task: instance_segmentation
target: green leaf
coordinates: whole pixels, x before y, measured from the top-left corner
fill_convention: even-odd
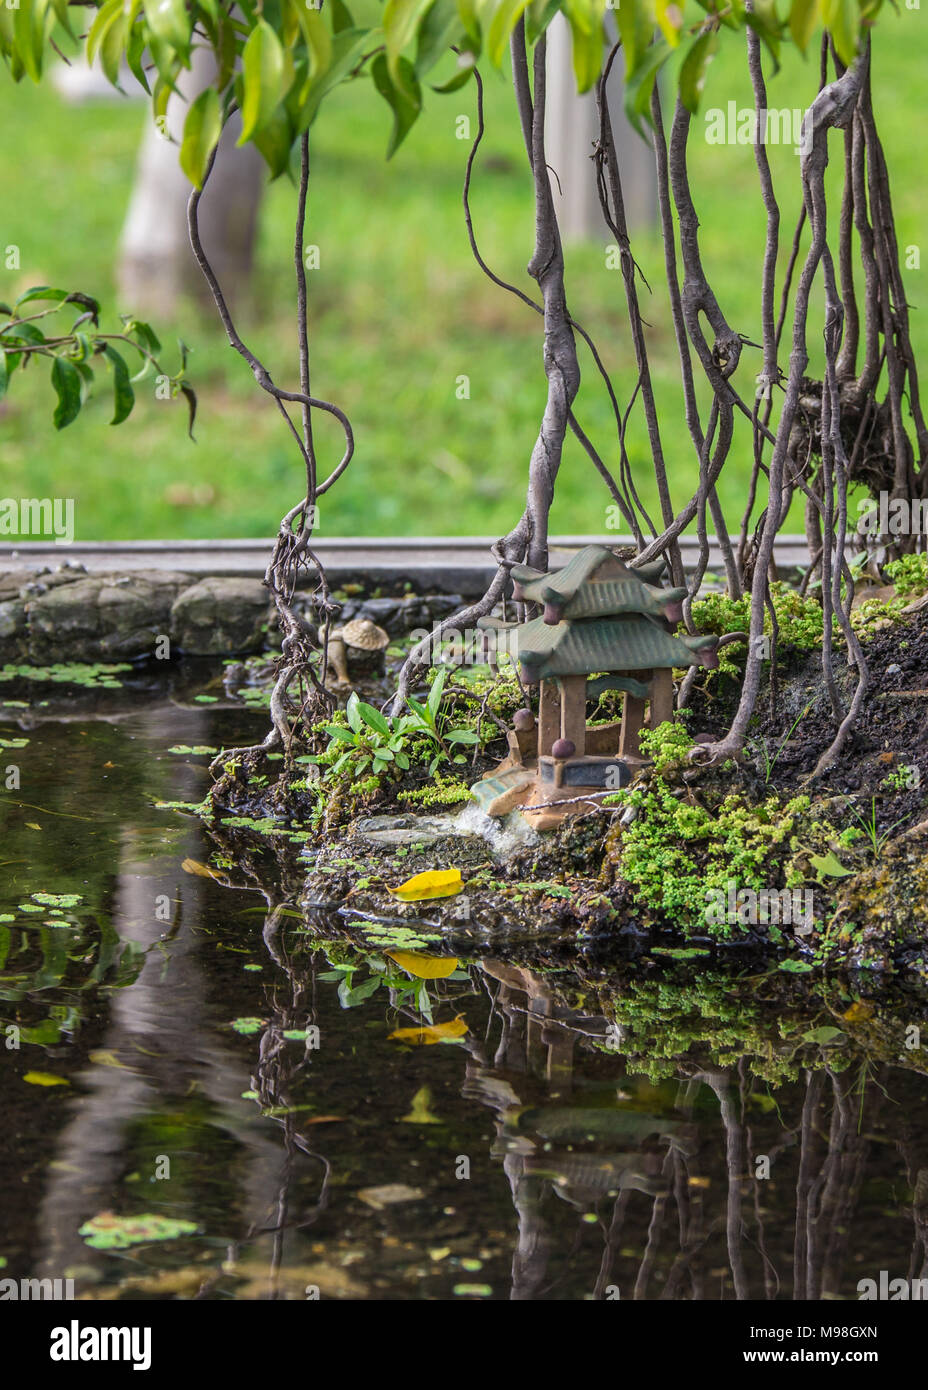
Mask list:
[[[815,1043],[825,1046],[830,1045],[838,1045],[846,1041],[846,1034],[839,1028],[824,1026],[808,1031],[802,1035],[804,1041]]]
[[[678,5],[672,0],[656,0],[655,13],[659,28],[671,47],[676,48],[679,44],[683,20],[682,13],[682,4]]]
[[[0,349],[0,401],[5,396],[8,388],[9,373],[8,360],[8,355],[5,349]]]
[[[388,721],[381,712],[367,703],[359,701],[357,706],[359,714],[368,727],[389,738],[391,730]],[[377,756],[383,756],[380,752]]]
[[[427,701],[427,708],[434,722],[439,708],[447,678],[447,669],[441,669],[435,678],[430,689]]]
[[[86,44],[86,58],[88,65],[92,66],[101,47],[103,38],[109,26],[117,16],[123,13],[123,0],[107,0],[97,12],[88,32]]]
[[[68,298],[69,292],[65,290],[48,286],[34,286],[25,292],[15,301],[14,310],[30,302],[37,300],[49,300],[61,303]]]
[[[347,6],[343,0],[328,0],[332,17],[333,34],[337,34],[354,27],[354,22]]]
[[[860,11],[857,0],[822,0],[822,17],[825,25],[831,34],[837,54],[845,65],[850,65],[856,57],[860,33]]]
[[[583,4],[568,0],[566,12],[572,35],[573,65],[579,93],[583,93],[591,89],[598,79],[603,67],[604,56],[603,5],[597,0]]]
[[[195,442],[193,431],[197,410],[197,398],[194,390],[189,384],[185,383],[180,386],[181,392],[188,404],[188,437]]]
[[[416,73],[421,78],[451,49],[452,45],[460,46],[464,32],[455,0],[435,0],[418,29],[415,64]]]
[[[526,10],[526,38],[529,45],[534,46],[541,34],[545,32],[560,7],[559,0],[531,0]]]
[[[371,47],[376,46],[379,30],[351,29],[338,32],[333,39],[330,64],[326,72],[308,82],[305,89],[300,95],[299,109],[295,112],[295,122],[298,133],[305,131],[314,121],[323,98],[354,70]]]
[[[650,123],[649,110],[651,96],[659,70],[671,55],[672,50],[666,40],[660,38],[645,52],[640,62],[632,74],[627,78],[625,86],[625,110],[630,122],[639,134],[644,134],[642,119]]]
[[[776,0],[756,0],[752,12],[745,12],[745,21],[760,37],[770,52],[775,64],[775,70],[779,69],[779,56],[781,29],[782,27],[776,11]],[[852,4],[857,0],[851,0]]]
[[[391,80],[396,87],[402,88],[403,80],[399,65],[400,56],[416,34],[422,19],[434,4],[434,0],[387,0],[383,15],[383,27],[386,40],[387,64]]]
[[[201,92],[190,106],[185,121],[183,139],[180,154],[180,164],[187,177],[196,188],[201,189],[209,160],[219,141],[222,129],[222,118],[219,94],[214,87],[208,87]]]
[[[496,5],[486,38],[486,51],[492,63],[499,68],[508,49],[510,37],[519,19],[526,8],[527,0],[502,0]]]
[[[829,851],[825,856],[810,856],[810,863],[816,873],[816,877],[819,882],[823,882],[825,877],[842,877],[851,875],[854,871],[844,867],[833,852]]]
[[[114,376],[114,415],[111,424],[116,425],[122,423],[132,411],[135,401],[135,396],[131,385],[129,371],[125,360],[109,343],[103,349],[105,357],[112,363]]]
[[[791,37],[804,55],[820,18],[820,0],[793,0],[789,17],[789,25]]]
[[[129,28],[129,17],[120,9],[107,26],[103,36],[100,51],[101,66],[107,79],[114,88],[121,90],[119,81],[121,64],[125,53]]]
[[[642,65],[653,35],[653,27],[644,5],[633,0],[632,3],[619,4],[615,10],[616,21],[625,56],[626,81],[629,81]]]
[[[151,90],[144,66],[144,56],[147,46],[145,25],[139,23],[134,23],[129,32],[126,53],[127,64],[130,70],[145,92],[151,94]]]
[[[333,740],[350,744],[354,746],[356,741],[352,732],[340,726],[330,725],[323,725],[323,730]]]
[[[145,5],[145,13],[152,35],[158,40],[172,48],[186,60],[191,34],[191,17],[183,0],[153,0]]]
[[[266,21],[260,20],[245,45],[243,52],[243,70],[242,131],[238,144],[244,144],[267,125],[276,112],[283,95],[282,84],[284,69],[284,55],[280,41],[274,31]]]
[[[810,973],[813,969],[812,963],[790,958],[779,962],[778,969],[787,973]]]
[[[387,159],[391,158],[405,138],[421,111],[421,93],[416,75],[411,63],[406,58],[399,58],[397,65],[401,85],[397,86],[391,80],[385,55],[381,53],[374,59],[371,69],[372,76],[376,90],[389,103],[394,115],[394,125],[387,149]]]
[[[58,402],[53,415],[53,423],[56,430],[60,430],[72,423],[81,410],[81,378],[75,366],[64,357],[55,357],[52,366],[51,379],[58,397]]]
[[[19,6],[14,13],[13,28],[17,49],[25,72],[38,84],[41,78],[46,36],[46,17],[48,10],[49,0],[19,0]]]
[[[694,115],[697,111],[704,86],[708,68],[718,48],[720,35],[716,29],[700,35],[691,46],[685,57],[680,70],[679,83],[680,97],[684,106]]]
[[[317,10],[308,9],[296,0],[296,11],[299,24],[304,36],[309,56],[309,78],[315,78],[325,73],[331,63],[332,55],[332,39],[321,13]]]
[[[352,692],[348,699],[346,707],[346,715],[350,728],[356,733],[360,733],[362,724],[359,708],[360,701],[356,692]]]

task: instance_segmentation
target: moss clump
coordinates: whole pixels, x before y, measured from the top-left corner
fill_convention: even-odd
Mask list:
[[[771,584],[771,597],[778,628],[778,641],[781,646],[790,646],[802,651],[811,651],[821,645],[824,625],[821,605],[815,598],[802,595],[790,585],[778,581]],[[737,631],[748,632],[750,627],[751,596],[749,592],[739,599],[730,598],[723,594],[710,594],[694,603],[692,609],[692,619],[696,631],[721,635]],[[765,611],[764,632],[771,637],[773,630],[769,611]]]
[[[439,774],[428,784],[421,787],[399,792],[396,799],[401,803],[426,809],[432,807],[444,807],[465,803],[471,799],[470,787],[464,782],[454,777],[446,777]]]
[[[773,794],[757,805],[749,805],[742,794],[734,790],[715,805],[705,805],[687,788],[672,785],[668,778],[691,746],[690,737],[680,726],[667,723],[642,738],[643,751],[654,760],[649,780],[617,794],[617,802],[637,812],[630,824],[616,826],[607,838],[607,858],[620,878],[631,886],[634,902],[667,916],[688,934],[696,932],[724,938],[738,934],[738,923],[714,920],[708,906],[729,901],[732,883],[736,893],[746,889],[758,894],[800,887],[811,873],[809,858],[845,847],[859,835],[855,829],[840,830],[814,814],[810,798],[798,795],[786,801]],[[772,921],[766,927],[772,941],[782,939]]]
[[[885,570],[887,576],[893,584],[898,595],[905,599],[916,597],[928,591],[928,554],[922,553],[903,556],[887,564]]]

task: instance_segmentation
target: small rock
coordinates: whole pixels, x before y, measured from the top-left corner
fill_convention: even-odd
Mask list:
[[[171,628],[174,641],[181,651],[194,655],[246,654],[260,651],[266,644],[267,629],[271,620],[271,607],[267,590],[261,580],[233,577],[210,577],[184,590],[176,599],[171,610]]]

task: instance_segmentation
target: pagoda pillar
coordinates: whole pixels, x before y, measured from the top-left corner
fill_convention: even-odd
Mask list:
[[[586,693],[587,675],[567,675],[560,677],[561,693],[560,728],[560,737],[571,741],[575,747],[574,757],[581,757],[585,755],[586,734]]]

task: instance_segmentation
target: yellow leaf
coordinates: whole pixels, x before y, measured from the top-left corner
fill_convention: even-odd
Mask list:
[[[860,1022],[872,1017],[875,1011],[874,1006],[869,1002],[857,1000],[853,1003],[843,1015],[844,1019],[849,1022]]]
[[[30,1071],[24,1074],[23,1079],[27,1083],[35,1085],[48,1087],[60,1085],[69,1085],[70,1083],[67,1079],[51,1073],[36,1071]]]
[[[430,1045],[460,1037],[468,1032],[468,1026],[460,1015],[453,1020],[443,1024],[397,1029],[389,1035],[389,1039],[397,1039],[422,1045]]]
[[[187,857],[182,863],[181,868],[189,874],[217,879],[220,876],[212,869],[206,865]]]
[[[129,1069],[115,1055],[111,1050],[97,1050],[89,1052],[89,1060],[96,1065],[125,1069]]]
[[[388,891],[405,901],[415,901],[455,895],[463,890],[463,884],[460,870],[456,869],[427,871],[414,875],[399,886]]]
[[[441,1124],[440,1120],[432,1114],[429,1108],[431,1100],[431,1090],[427,1086],[420,1089],[413,1098],[409,1114],[403,1117],[400,1122],[416,1124]]]
[[[458,964],[457,958],[432,956],[427,954],[398,950],[392,950],[384,953],[409,974],[420,979],[429,979],[446,978],[454,972]]]
[[[27,822],[26,827],[37,831],[41,831],[41,827],[39,824]]]

